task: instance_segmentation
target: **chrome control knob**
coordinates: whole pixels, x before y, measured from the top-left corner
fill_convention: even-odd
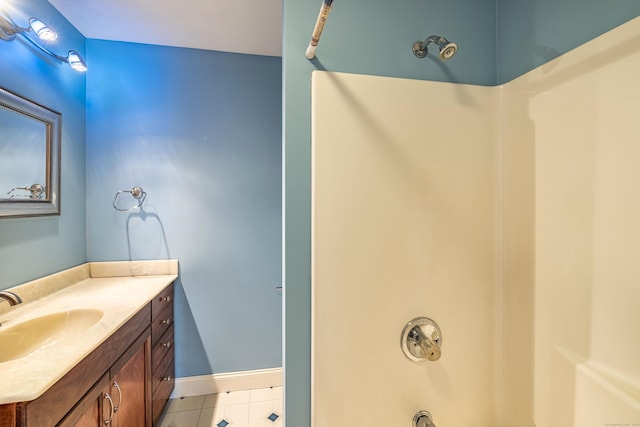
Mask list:
[[[412,320],[406,324],[402,332],[401,341],[401,347],[404,353],[409,359],[417,362],[438,360],[441,356],[442,333],[438,325],[431,319],[424,317],[419,317]]]

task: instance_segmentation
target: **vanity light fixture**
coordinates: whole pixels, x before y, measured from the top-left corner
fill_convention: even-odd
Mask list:
[[[31,17],[29,23],[30,21],[30,29],[34,31],[41,40],[48,41],[52,41],[57,38],[57,34],[52,30],[44,23],[40,20],[34,17]]]
[[[30,18],[28,27],[22,27],[18,25],[10,18],[6,12],[0,9],[0,39],[7,41],[15,40],[17,35],[19,34],[34,46],[51,57],[61,62],[68,63],[71,68],[82,73],[88,70],[85,62],[81,55],[75,50],[69,50],[66,56],[60,56],[39,43],[37,39],[34,38],[29,34],[34,32],[38,39],[43,41],[50,42],[56,40],[57,34],[41,20],[34,17]]]

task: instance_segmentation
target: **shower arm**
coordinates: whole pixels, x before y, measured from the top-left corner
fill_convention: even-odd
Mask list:
[[[432,35],[423,41],[419,40],[412,44],[412,50],[415,56],[419,58],[424,58],[427,56],[428,52],[427,46],[432,43],[438,47],[440,60],[448,60],[456,54],[457,50],[457,44],[448,41],[444,36]]]
[[[431,35],[423,42],[422,43],[420,47],[420,50],[426,50],[428,45],[432,43],[438,44],[443,38],[445,43],[448,41],[443,37],[435,35]]]

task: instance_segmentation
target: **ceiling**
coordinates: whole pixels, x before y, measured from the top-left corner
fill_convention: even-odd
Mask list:
[[[48,0],[61,13],[87,38],[181,47],[271,56],[282,56],[282,0],[276,0],[65,0]]]

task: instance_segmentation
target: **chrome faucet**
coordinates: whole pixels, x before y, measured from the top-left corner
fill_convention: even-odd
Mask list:
[[[413,419],[413,427],[436,427],[433,421],[431,414],[428,411],[422,410],[416,413]]]
[[[8,291],[0,291],[0,302],[4,300],[8,302],[10,306],[13,306],[19,304],[23,302],[21,298],[16,294],[12,292]]]

